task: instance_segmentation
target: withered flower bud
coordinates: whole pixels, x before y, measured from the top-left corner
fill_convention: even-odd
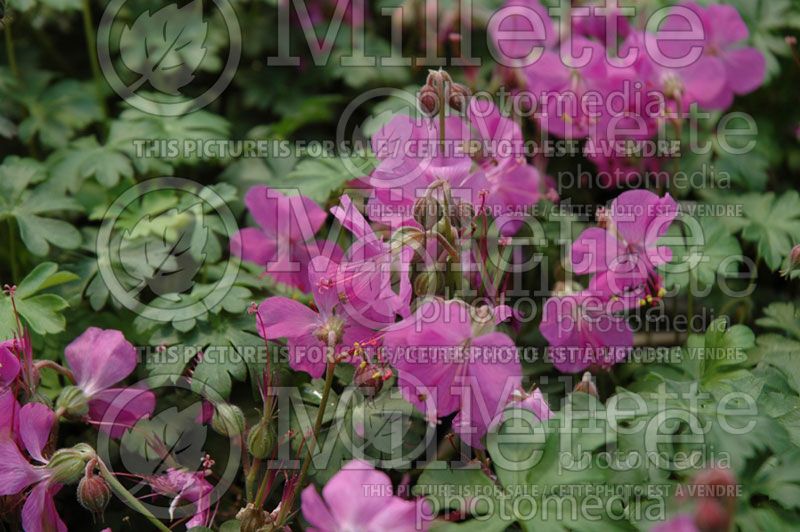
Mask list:
[[[435,116],[439,110],[439,100],[437,90],[429,85],[424,85],[418,93],[418,102],[421,112],[427,116]]]
[[[265,528],[271,521],[271,516],[268,512],[260,508],[256,508],[253,503],[248,503],[246,507],[241,509],[237,514],[236,518],[240,523],[240,528],[241,532],[257,532]]]
[[[434,227],[441,217],[443,208],[440,203],[435,199],[427,195],[417,198],[413,206],[413,214],[414,220],[421,224],[427,231]]]
[[[458,83],[454,83],[449,86],[448,105],[457,112],[461,112],[467,109],[469,100],[471,93],[467,87]]]
[[[599,397],[598,391],[596,386],[592,379],[591,373],[587,371],[583,375],[582,380],[574,387],[574,391],[583,393],[594,396],[595,398]]]

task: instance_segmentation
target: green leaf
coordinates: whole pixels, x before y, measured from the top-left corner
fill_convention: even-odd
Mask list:
[[[680,243],[670,246],[673,252],[672,261],[663,267],[667,286],[677,286],[682,290],[692,286],[700,287],[716,285],[717,276],[731,276],[738,272],[738,267],[741,262],[742,250],[739,242],[717,218],[701,217],[697,219],[699,227],[693,224],[686,228],[687,236],[685,240],[681,238],[680,227],[670,228],[669,237]],[[690,230],[697,233],[690,235]]]
[[[800,341],[800,310],[797,309],[794,303],[784,303],[776,302],[768,306],[764,311],[764,317],[757,319],[756,323],[760,326],[767,328],[777,329],[783,331],[792,336],[796,339]]]
[[[749,224],[741,232],[744,239],[756,244],[759,256],[763,258],[768,267],[774,271],[778,270],[784,260],[789,254],[800,232],[800,195],[796,190],[791,190],[776,198],[774,193],[754,195],[748,195],[742,198],[743,212]]]
[[[323,205],[327,203],[330,196],[345,185],[347,181],[360,177],[353,174],[340,159],[333,157],[319,158],[307,159],[300,161],[296,168],[283,178],[279,178],[272,186],[279,188],[284,187],[298,189],[300,194],[306,196]]]
[[[38,136],[42,143],[48,147],[57,148],[65,146],[77,131],[100,119],[102,115],[96,99],[94,85],[66,79],[47,88],[46,80],[39,79],[36,85],[26,87],[20,98],[28,110],[28,116],[19,124],[19,136],[22,141],[28,143]]]
[[[133,166],[127,155],[111,146],[101,146],[94,136],[78,139],[67,147],[56,152],[48,161],[54,178],[63,185],[64,189],[73,193],[77,191],[84,180],[93,177],[102,185],[106,187],[112,187],[118,184],[121,179],[131,179],[133,175]]]
[[[62,312],[68,305],[67,301],[58,295],[50,293],[40,293],[44,290],[77,280],[77,276],[69,272],[59,271],[57,265],[53,263],[41,263],[19,283],[15,296],[14,303],[21,319],[35,332],[42,335],[58,333],[64,330],[66,322]],[[14,336],[17,332],[12,303],[9,295],[3,294],[0,297],[0,338],[8,338]]]

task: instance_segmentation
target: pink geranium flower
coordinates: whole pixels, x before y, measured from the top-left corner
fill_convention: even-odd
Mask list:
[[[88,421],[99,424],[101,429],[113,437],[118,438],[141,418],[151,415],[155,407],[155,395],[147,390],[132,388],[111,388],[116,384],[128,377],[136,369],[137,355],[134,346],[128,342],[120,331],[90,327],[65,348],[65,358],[75,377],[76,385],[81,391],[88,402]]]
[[[443,301],[436,297],[422,304],[413,316],[386,329],[383,340],[389,359],[398,370],[398,383],[405,397],[428,417],[430,421],[458,412],[453,422],[454,429],[470,446],[481,447],[480,440],[514,389],[520,388],[521,370],[516,347],[512,339],[505,334],[495,330],[496,323],[507,316],[506,307],[493,310],[486,306],[476,310],[460,300]]]
[[[306,486],[301,495],[301,507],[303,516],[310,525],[309,530],[317,532],[338,532],[346,530],[357,530],[367,532],[378,532],[386,530],[405,531],[428,530],[430,512],[426,508],[419,508],[427,502],[406,500],[394,495],[392,483],[388,475],[359,460],[353,460],[345,465],[323,488],[321,497],[314,486]]]
[[[52,471],[46,467],[48,460],[43,454],[57,416],[42,403],[28,403],[19,410],[18,431],[16,435],[28,457],[24,455],[17,443],[7,434],[0,435],[0,496],[15,495],[24,492],[26,496],[22,511],[22,524],[25,531],[32,532],[54,531],[65,532],[67,528],[57,512],[53,498],[62,486],[51,481]]]
[[[326,276],[319,280],[323,288],[337,293],[342,309],[352,318],[365,326],[378,329],[395,321],[397,315],[408,317],[412,289],[409,278],[409,273],[412,250],[407,248],[398,253],[392,253],[390,245],[382,240],[374,231],[348,195],[342,195],[339,205],[333,207],[330,212],[356,239],[340,262],[334,267],[331,263]]]
[[[747,94],[759,88],[764,82],[766,71],[766,61],[764,55],[757,49],[745,46],[749,36],[749,30],[737,9],[733,5],[713,4],[703,7],[694,2],[685,2],[674,8],[675,14],[669,15],[659,29],[670,31],[685,31],[690,28],[688,19],[677,8],[689,9],[698,16],[702,25],[704,39],[683,39],[670,41],[666,52],[675,57],[681,57],[687,55],[693,46],[702,46],[704,57],[716,59],[722,65],[724,82],[723,87],[714,101],[709,103],[711,108],[726,109],[733,103],[734,96]]]
[[[607,215],[606,228],[595,227],[585,230],[572,245],[572,269],[577,275],[596,274],[591,286],[593,290],[619,301],[626,309],[663,296],[664,292],[661,279],[656,268],[670,261],[672,257],[669,247],[658,245],[658,241],[666,232],[678,213],[678,205],[669,194],[662,198],[651,192],[643,190],[626,191],[613,201]]]
[[[578,293],[552,297],[545,302],[540,329],[541,333],[549,343],[548,353],[555,367],[560,371],[566,373],[575,373],[591,367],[607,369],[626,358],[633,345],[633,332],[626,320],[622,317],[610,313],[606,297],[589,291],[583,291]]]
[[[608,89],[609,76],[605,49],[602,45],[579,36],[573,36],[571,48],[563,42],[561,49],[548,50],[534,63],[524,68],[524,74],[529,88],[539,100],[537,118],[544,129],[562,138],[573,139],[583,138],[591,134],[596,128],[603,115],[604,109],[602,97]]]
[[[726,73],[724,64],[718,58],[704,55],[692,62],[684,58],[685,54],[679,55],[672,47],[673,41],[660,40],[657,34],[635,32],[630,34],[620,48],[621,55],[625,56],[635,52],[638,58],[637,69],[638,76],[646,81],[648,90],[658,90],[669,105],[669,110],[675,112],[687,112],[694,103],[705,109],[725,108],[719,106],[720,98],[726,87]]]
[[[245,260],[264,266],[268,275],[277,281],[299,289],[305,292],[309,292],[307,269],[308,261],[317,254],[315,242],[309,242],[324,223],[327,215],[313,200],[304,196],[288,196],[264,186],[255,186],[248,191],[245,198],[245,203],[249,211],[260,227],[243,229],[232,237],[230,245],[231,251]]]
[[[297,301],[284,297],[271,297],[262,302],[258,309],[259,333],[267,340],[287,338],[290,352],[290,365],[293,369],[306,372],[316,378],[321,377],[325,370],[331,348],[334,354],[339,354],[352,347],[354,343],[368,340],[372,335],[372,331],[359,323],[350,315],[343,311],[338,293],[330,284],[330,279],[337,269],[337,264],[326,257],[320,256],[314,259],[309,268],[309,282],[314,298],[316,311]]]

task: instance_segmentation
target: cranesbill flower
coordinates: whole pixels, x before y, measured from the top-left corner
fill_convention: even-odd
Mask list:
[[[634,32],[629,35],[620,48],[620,55],[625,56],[634,53],[638,56],[637,71],[640,78],[645,80],[649,91],[657,90],[669,105],[669,110],[675,112],[687,112],[694,103],[705,109],[719,108],[719,100],[726,87],[726,75],[725,66],[719,58],[703,55],[693,61],[680,59],[686,55],[675,55],[670,46],[672,41],[662,39],[656,34],[641,32]],[[657,52],[649,53],[657,49],[665,57],[658,57]]]
[[[233,236],[230,243],[231,252],[248,261],[264,266],[268,275],[277,281],[299,289],[305,292],[309,292],[307,269],[308,261],[316,255],[314,242],[308,243],[324,223],[328,214],[312,200],[304,196],[288,196],[264,186],[254,186],[245,195],[245,203],[249,211],[260,227],[243,229]]]
[[[656,268],[670,261],[672,257],[669,247],[658,245],[658,239],[665,234],[678,212],[677,202],[668,194],[662,198],[651,192],[643,190],[626,191],[613,201],[607,217],[607,228],[596,227],[585,230],[572,245],[572,268],[577,275],[597,274],[590,286],[595,292],[604,293],[626,308],[647,303],[663,296],[665,292]]]
[[[521,370],[516,347],[512,339],[494,328],[501,317],[507,317],[506,308],[492,310],[487,307],[476,309],[459,300],[446,301],[434,298],[422,304],[414,315],[387,328],[382,341],[389,359],[398,371],[398,383],[405,397],[433,422],[439,418],[458,412],[453,421],[454,430],[471,446],[480,447],[480,440],[514,389],[520,388]]]
[[[427,530],[429,524],[427,516],[430,512],[418,506],[427,504],[424,500],[414,501],[406,500],[394,495],[392,483],[388,475],[359,460],[349,462],[323,486],[321,497],[314,486],[305,487],[301,495],[301,507],[304,518],[311,526],[309,530],[317,532],[338,532],[347,530],[373,532],[387,530],[406,531]]]
[[[584,138],[595,130],[604,113],[602,95],[606,93],[609,78],[605,48],[599,43],[577,36],[572,36],[572,52],[576,57],[570,57],[569,47],[564,45],[563,54],[556,50],[548,50],[534,63],[524,68],[528,86],[540,101],[540,110],[537,117],[543,128],[561,138],[574,139]]]
[[[607,298],[590,291],[584,291],[578,293],[552,297],[545,302],[540,329],[541,333],[549,343],[548,354],[555,367],[560,371],[566,373],[575,373],[591,367],[602,369],[607,369],[626,358],[633,345],[633,332],[625,319],[610,312]]]
[[[325,370],[329,356],[338,355],[358,342],[364,342],[372,337],[372,331],[360,324],[342,309],[338,293],[330,284],[330,280],[337,268],[337,264],[326,257],[320,256],[312,260],[309,269],[309,281],[317,310],[312,309],[297,301],[284,297],[269,297],[258,306],[258,326],[260,335],[268,340],[282,338],[287,338],[290,354],[290,365],[293,369],[306,372],[316,378],[321,377]]]
[[[378,329],[394,322],[397,315],[408,317],[412,289],[409,278],[410,262],[414,251],[406,247],[396,252],[392,252],[390,244],[382,240],[374,231],[348,195],[342,195],[339,205],[333,207],[330,212],[356,239],[336,267],[331,266],[328,270],[329,275],[320,280],[324,287],[337,293],[343,310],[362,325]]]
[[[25,502],[22,509],[22,521],[23,529],[30,532],[42,532],[55,530],[59,532],[66,532],[67,527],[58,514],[53,499],[62,486],[52,480],[53,470],[46,468],[48,461],[44,454],[56,416],[51,410],[41,403],[28,403],[19,410],[19,429],[16,435],[26,453],[36,464],[32,463],[23,454],[18,445],[6,433],[0,439],[0,496],[16,495],[22,493],[26,494]]]
[[[87,418],[90,423],[100,424],[100,429],[117,439],[141,418],[151,415],[155,407],[155,396],[151,391],[134,388],[112,388],[112,386],[125,379],[135,370],[137,362],[137,354],[133,345],[128,342],[120,331],[111,329],[105,330],[91,326],[65,348],[65,357],[75,379],[77,385],[63,389],[56,404],[67,416]]]
[[[737,9],[733,5],[713,4],[703,7],[694,2],[685,2],[673,8],[675,13],[667,16],[660,29],[668,31],[685,31],[690,28],[688,18],[678,11],[678,7],[690,10],[697,15],[702,24],[704,39],[675,39],[668,42],[665,52],[676,57],[685,57],[694,46],[702,46],[704,57],[714,58],[722,64],[725,82],[723,88],[714,101],[710,102],[709,108],[726,109],[733,103],[734,96],[747,94],[759,88],[765,80],[766,62],[764,55],[757,49],[745,46],[749,36],[749,30]]]

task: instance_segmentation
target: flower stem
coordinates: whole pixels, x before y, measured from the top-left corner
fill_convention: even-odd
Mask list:
[[[12,280],[12,284],[13,284],[19,281],[19,275],[17,258],[16,253],[16,239],[14,219],[10,217],[7,219],[8,231],[8,244],[9,258]]]
[[[14,77],[18,80],[20,79],[20,75],[16,59],[13,37],[10,21],[6,21],[3,30],[5,34],[5,42],[9,67]]]
[[[148,510],[143,506],[141,502],[126,489],[116,478],[101,460],[98,460],[98,468],[102,477],[106,480],[117,495],[133,508],[145,517],[159,530],[163,532],[171,532],[169,528],[160,521]]]
[[[298,480],[295,488],[286,505],[281,507],[280,513],[276,522],[282,525],[289,514],[297,498],[298,493],[302,488],[304,482],[311,462],[323,420],[331,388],[333,383],[334,370],[337,363],[332,359],[328,361],[326,372],[326,377],[320,404],[317,414],[314,426],[311,440],[307,442],[307,455],[303,462]]]
[[[91,7],[90,0],[83,0],[82,13],[83,11],[83,23],[91,69],[95,85],[96,97],[104,120],[108,116],[105,102],[103,86],[103,79],[99,63],[97,52],[95,29],[91,11]]]

